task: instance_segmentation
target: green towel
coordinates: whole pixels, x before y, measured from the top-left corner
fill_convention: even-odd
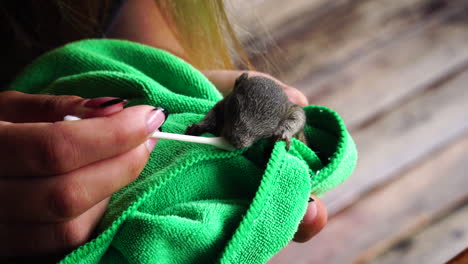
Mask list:
[[[311,145],[308,147],[294,138],[290,150],[286,151],[284,142],[275,143],[273,150],[268,140],[260,141],[247,149],[230,152],[217,149],[211,146],[167,140],[159,141],[146,167],[137,180],[113,195],[106,212],[97,229],[95,238],[66,256],[60,263],[265,263],[291,240],[306,210],[310,192],[320,195],[344,181],[353,171],[357,157],[355,146],[339,116],[328,108],[310,105],[304,108],[307,116],[306,134]],[[162,50],[126,41],[100,39],[75,42],[45,54],[34,62],[11,84],[10,89],[28,93],[71,94],[89,98],[105,96],[115,96],[129,99],[132,104],[146,104],[163,107],[171,114],[163,126],[164,132],[183,133],[188,125],[199,122],[222,96],[201,73],[182,60]]]

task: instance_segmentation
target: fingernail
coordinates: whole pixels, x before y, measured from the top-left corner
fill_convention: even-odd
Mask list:
[[[159,107],[165,116],[165,119],[166,121],[169,115],[168,111],[166,109]],[[162,126],[157,129],[161,132],[163,132],[163,130]]]
[[[165,116],[166,121],[169,115],[168,111],[166,109],[159,107],[158,106],[159,110],[160,108],[161,110]]]
[[[145,143],[145,145],[149,152],[151,153],[155,147],[158,140],[157,138],[149,138]]]
[[[311,203],[309,202],[314,202],[315,200],[311,197],[310,196],[308,202]]]
[[[156,108],[155,108],[148,114],[146,123],[147,129],[148,134],[152,134],[155,131],[162,125],[165,120],[164,109],[160,107]]]
[[[313,198],[309,198],[309,203],[307,207],[307,212],[303,219],[304,222],[308,222],[314,220],[316,217],[318,212],[317,208],[316,203],[312,202],[310,202],[310,200],[314,201],[314,199]]]
[[[128,103],[128,100],[119,98],[111,97],[98,97],[100,98],[96,98],[88,100],[84,105],[85,107],[94,108],[103,108],[107,107],[121,103],[124,105]]]
[[[128,103],[128,100],[124,99],[121,99],[120,98],[116,99],[110,100],[99,105],[100,108],[103,108],[114,105],[121,103],[126,104]]]

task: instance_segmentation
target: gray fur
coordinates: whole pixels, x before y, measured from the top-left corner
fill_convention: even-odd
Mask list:
[[[259,139],[268,138],[286,141],[288,150],[289,149],[291,138],[296,135],[302,134],[306,119],[305,114],[302,108],[290,102],[287,96],[279,85],[271,79],[263,77],[254,77],[248,78],[248,73],[244,73],[237,78],[232,92],[222,100],[218,102],[199,124],[193,124],[187,128],[186,134],[193,135],[200,135],[206,132],[214,134],[218,136],[222,136],[236,148],[244,148],[249,146]]]

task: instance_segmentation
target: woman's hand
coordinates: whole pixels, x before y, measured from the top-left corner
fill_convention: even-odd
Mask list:
[[[297,242],[305,242],[309,240],[321,230],[325,225],[327,221],[327,210],[324,204],[318,197],[311,195],[306,213],[293,240]],[[245,71],[215,70],[209,70],[202,73],[225,95],[229,93],[233,87],[236,79]],[[248,76],[261,76],[273,79],[280,84],[291,101],[296,104],[302,106],[308,105],[307,98],[297,89],[287,85],[266,74],[258,72],[250,71]]]
[[[157,141],[148,137],[165,121],[163,112],[150,106],[137,106],[123,109],[124,101],[114,98],[100,98],[89,100],[74,96],[32,95],[9,91],[0,93],[0,259],[13,256],[39,255],[65,252],[86,242],[103,214],[111,195],[137,178],[144,167]],[[77,121],[60,122],[65,115],[74,115],[82,117],[96,117]]]

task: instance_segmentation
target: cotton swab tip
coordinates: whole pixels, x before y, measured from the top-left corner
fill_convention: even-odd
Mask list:
[[[64,117],[64,121],[74,121],[81,120],[81,118],[71,115],[67,115]]]

